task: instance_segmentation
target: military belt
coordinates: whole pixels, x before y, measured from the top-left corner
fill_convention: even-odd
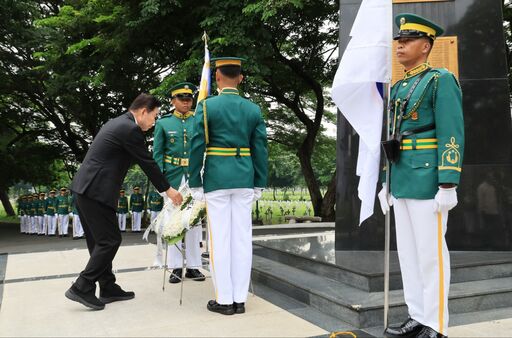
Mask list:
[[[250,149],[251,148],[233,148],[213,147],[207,147],[206,150],[206,154],[212,156],[251,156]]]
[[[166,156],[165,158],[165,162],[177,166],[188,166],[189,164],[189,159],[187,158],[181,158],[169,156]]]
[[[427,138],[425,139],[406,139],[402,140],[401,145],[401,150],[411,150],[432,149],[437,149],[438,147],[438,142],[437,138]]]

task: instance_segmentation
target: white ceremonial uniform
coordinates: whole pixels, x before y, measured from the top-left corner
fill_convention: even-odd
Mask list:
[[[132,231],[141,231],[141,218],[142,212],[132,212]]]
[[[77,214],[73,213],[73,237],[83,237],[84,235],[84,231],[81,223],[80,216]]]
[[[57,215],[47,215],[48,227],[48,235],[54,235],[56,234],[57,224]]]
[[[125,231],[126,229],[126,220],[127,216],[126,213],[119,213],[117,214],[118,218],[119,227],[121,231]]]
[[[59,214],[58,215],[58,221],[59,235],[66,235],[68,234],[69,220],[69,214],[63,214],[65,215]]]
[[[216,190],[205,194],[208,213],[208,225],[210,244],[210,263],[212,278],[214,284],[217,302],[220,304],[245,303],[247,298],[250,281],[250,275],[252,263],[252,206],[254,193],[254,189],[241,188],[237,189],[226,189]]]
[[[38,234],[43,235],[45,234],[45,227],[44,216],[37,216],[36,215],[37,219],[38,231],[37,229]]]
[[[442,213],[434,212],[434,199],[425,200],[393,198],[393,205],[396,222],[397,246],[404,288],[404,297],[407,304],[410,316],[424,325],[438,329],[441,324],[443,332],[447,332],[449,319],[448,304],[448,296],[450,284],[450,257],[445,238],[447,228],[448,212]],[[439,281],[439,283],[422,284],[430,281]]]

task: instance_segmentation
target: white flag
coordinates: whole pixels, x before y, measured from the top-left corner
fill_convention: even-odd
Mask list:
[[[392,0],[363,0],[350,33],[351,39],[343,55],[333,82],[331,97],[341,112],[359,135],[360,139],[356,173],[360,178],[358,189],[358,195],[361,201],[360,224],[373,214],[377,182],[379,177],[380,147],[383,113],[382,83],[390,83],[391,79],[392,20]]]

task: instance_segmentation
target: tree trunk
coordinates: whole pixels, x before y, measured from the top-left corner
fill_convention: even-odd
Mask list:
[[[327,188],[327,190],[323,198],[321,212],[322,221],[331,221],[329,222],[335,221],[335,211],[334,207],[336,202],[336,171],[335,171]]]
[[[314,174],[311,162],[311,155],[307,153],[304,147],[300,147],[298,153],[299,160],[301,165],[301,169],[309,192],[315,216],[321,216],[322,197],[318,182]]]
[[[16,213],[13,207],[10,202],[7,192],[5,189],[0,189],[0,199],[7,215],[10,216],[16,216]]]

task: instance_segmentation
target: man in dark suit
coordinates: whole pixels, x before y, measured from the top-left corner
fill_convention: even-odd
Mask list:
[[[171,187],[147,149],[143,132],[148,130],[152,127],[159,112],[160,102],[149,94],[140,94],[132,103],[128,112],[106,123],[95,137],[79,170],[74,177],[71,188],[76,197],[76,206],[85,231],[90,258],[85,268],[72,286],[65,293],[66,297],[95,310],[102,310],[106,303],[134,298],[134,293],[125,291],[115,283],[116,279],[112,271],[112,263],[122,239],[116,216],[116,210],[119,191],[130,166],[135,162],[139,165],[159,192],[164,193],[176,204],[182,203],[182,195]],[[100,290],[99,300],[95,294],[96,282],[99,282]]]

